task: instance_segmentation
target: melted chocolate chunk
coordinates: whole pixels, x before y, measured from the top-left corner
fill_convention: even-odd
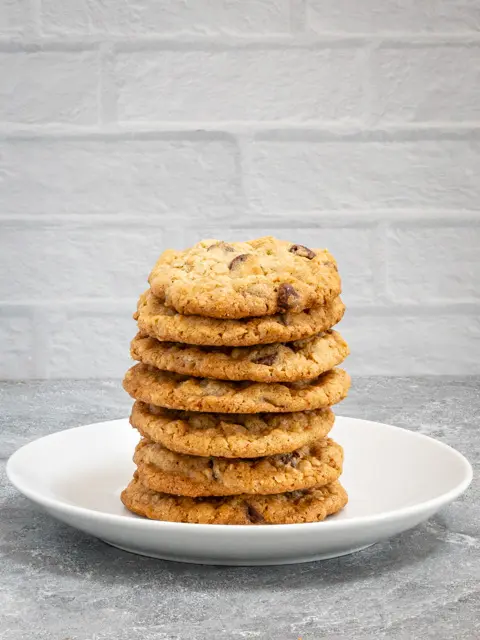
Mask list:
[[[256,364],[260,364],[264,365],[269,366],[273,365],[276,360],[277,356],[277,353],[274,353],[267,355],[253,360],[252,362]]]
[[[242,264],[249,258],[249,254],[240,254],[240,255],[236,257],[230,262],[229,267],[230,270],[233,270],[237,268]]]
[[[254,507],[248,503],[244,503],[246,504],[246,514],[248,519],[253,523],[259,523],[264,522],[264,518],[260,512]]]
[[[306,496],[312,494],[313,490],[309,489],[304,489],[306,490],[300,490],[294,491],[287,493],[288,497],[295,501],[295,503],[296,503]]]
[[[288,284],[281,284],[279,287],[277,297],[277,307],[279,311],[284,312],[294,305],[299,296],[297,292],[292,285]]]
[[[297,244],[293,244],[289,250],[292,253],[299,256],[304,257],[310,260],[314,258],[315,258],[316,254],[310,249],[302,245]]]
[[[304,345],[303,341],[295,341],[293,342],[287,344],[289,345],[287,345],[294,353],[298,353],[304,346]]]
[[[299,456],[295,451],[291,453],[284,454],[280,456],[279,455],[279,459],[282,464],[292,466],[290,467],[296,468],[298,464],[298,460]]]
[[[216,469],[215,461],[211,458],[208,463],[208,465],[212,471],[212,476],[214,480],[219,480],[221,479],[221,475],[217,468]]]

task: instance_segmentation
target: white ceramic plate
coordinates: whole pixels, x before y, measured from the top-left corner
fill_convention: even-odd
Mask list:
[[[472,467],[461,454],[441,442],[404,429],[363,420],[338,417],[332,435],[345,449],[345,471],[341,479],[350,496],[349,505],[339,514],[319,523],[284,525],[237,526],[188,524],[152,521],[130,514],[120,502],[119,495],[132,476],[134,468],[131,458],[138,436],[125,419],[83,426],[47,436],[28,444],[15,453],[7,463],[7,472],[10,480],[22,493],[57,519],[127,551],[164,559],[205,564],[249,565],[296,563],[329,558],[354,552],[419,524],[465,491],[472,478]]]

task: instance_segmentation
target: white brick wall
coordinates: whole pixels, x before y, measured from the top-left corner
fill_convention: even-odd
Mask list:
[[[362,56],[357,49],[281,49],[244,48],[222,51],[201,50],[161,51],[122,52],[116,57],[115,79],[118,90],[118,119],[122,122],[167,122],[200,120],[204,122],[219,123],[226,121],[291,121],[295,122],[360,120],[362,109]]]
[[[68,123],[80,125],[93,125],[97,122],[99,73],[98,51],[76,51],[72,52],[56,51],[45,52],[39,51],[23,52],[0,52],[0,121],[7,123],[41,124],[46,123]]]
[[[135,329],[131,314],[155,257],[167,246],[183,247],[203,237],[242,238],[270,233],[302,243],[329,247],[341,263],[348,312],[342,328],[353,349],[348,368],[355,374],[480,373],[480,0],[211,0],[159,2],[155,0],[0,0],[0,378],[119,376],[128,365],[128,342]]]
[[[101,0],[42,0],[41,30],[43,34],[81,35],[98,34],[137,36],[155,34],[175,35],[183,32],[204,34],[233,33],[257,34],[290,33],[290,0],[169,0],[163,1]]]
[[[105,140],[89,139],[81,135],[69,140],[54,138],[41,133],[33,139],[6,139],[0,151],[0,210],[33,215],[39,223],[40,214],[47,219],[55,214],[79,214],[84,215],[129,213],[141,223],[144,217],[178,213],[187,216],[214,216],[220,213],[227,215],[238,209],[241,200],[238,145],[232,137],[221,134],[202,135],[192,132],[157,136],[140,139],[121,139],[107,135]]]
[[[0,34],[13,35],[18,33],[25,27],[26,21],[28,18],[28,11],[29,9],[28,0],[3,0],[0,4]]]

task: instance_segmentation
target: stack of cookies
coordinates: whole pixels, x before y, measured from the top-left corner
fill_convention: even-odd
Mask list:
[[[124,389],[135,399],[130,422],[142,435],[133,457],[137,469],[129,486],[122,492],[122,501],[130,511],[153,519],[194,523],[231,524],[275,524],[319,521],[342,509],[348,498],[338,479],[342,471],[343,453],[341,446],[327,437],[335,421],[331,406],[345,398],[349,385],[348,373],[337,367],[348,354],[348,346],[339,334],[331,329],[342,318],[345,308],[339,297],[341,285],[335,260],[326,250],[313,250],[301,245],[266,237],[247,242],[202,241],[186,251],[164,251],[149,277],[150,290],[141,295],[135,317],[139,330],[131,345],[131,356],[139,362],[125,374]]]

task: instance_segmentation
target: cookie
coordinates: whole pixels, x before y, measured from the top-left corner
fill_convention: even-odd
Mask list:
[[[338,296],[323,306],[316,306],[298,313],[286,312],[262,317],[228,320],[204,317],[196,315],[185,316],[167,307],[148,290],[140,296],[134,317],[141,332],[159,340],[199,345],[222,346],[247,346],[263,344],[289,342],[306,338],[329,329],[337,324],[343,317],[346,307]]]
[[[311,307],[322,305],[338,296],[341,291],[341,283],[334,257],[325,249],[312,250],[304,246],[266,236],[252,241],[228,243],[216,240],[204,240],[185,251],[166,250],[160,257],[148,278],[153,293],[167,306],[180,313],[219,318],[238,318],[268,315],[290,311],[298,312]]]
[[[142,484],[138,477],[135,477],[121,495],[122,501],[126,508],[138,515],[157,520],[201,524],[249,525],[272,524],[290,524],[322,521],[328,516],[340,511],[347,503],[349,497],[338,481],[318,488],[273,495],[243,495],[228,497],[192,498],[151,491]]]
[[[237,413],[288,412],[311,410],[330,406],[337,403],[346,397],[350,384],[350,378],[344,370],[335,368],[310,381],[286,383],[234,382],[190,377],[169,372],[161,371],[143,363],[139,363],[127,371],[123,381],[123,387],[134,399],[159,406],[190,411]]]
[[[342,362],[349,353],[348,346],[339,333],[334,331],[330,331],[303,340],[284,344],[263,345],[256,347],[203,347],[167,342],[160,342],[153,338],[139,334],[131,342],[131,358],[160,369],[191,376],[224,380],[246,380],[262,382],[288,382],[315,378]]]
[[[152,490],[191,497],[233,495],[245,493],[256,494],[272,494],[305,489],[330,483],[338,479],[342,471],[343,451],[340,445],[329,439],[322,439],[286,454],[247,459],[230,459],[218,457],[203,457],[180,454],[169,450],[159,444],[143,439],[137,446],[133,459],[138,468],[138,474],[143,484]]]
[[[289,413],[239,414],[221,414],[177,411],[154,406],[137,401],[133,405],[130,422],[143,436],[175,452],[199,456],[212,456],[230,458],[248,458],[287,453],[325,437],[333,427],[335,414],[329,409],[320,409],[312,411]]]

